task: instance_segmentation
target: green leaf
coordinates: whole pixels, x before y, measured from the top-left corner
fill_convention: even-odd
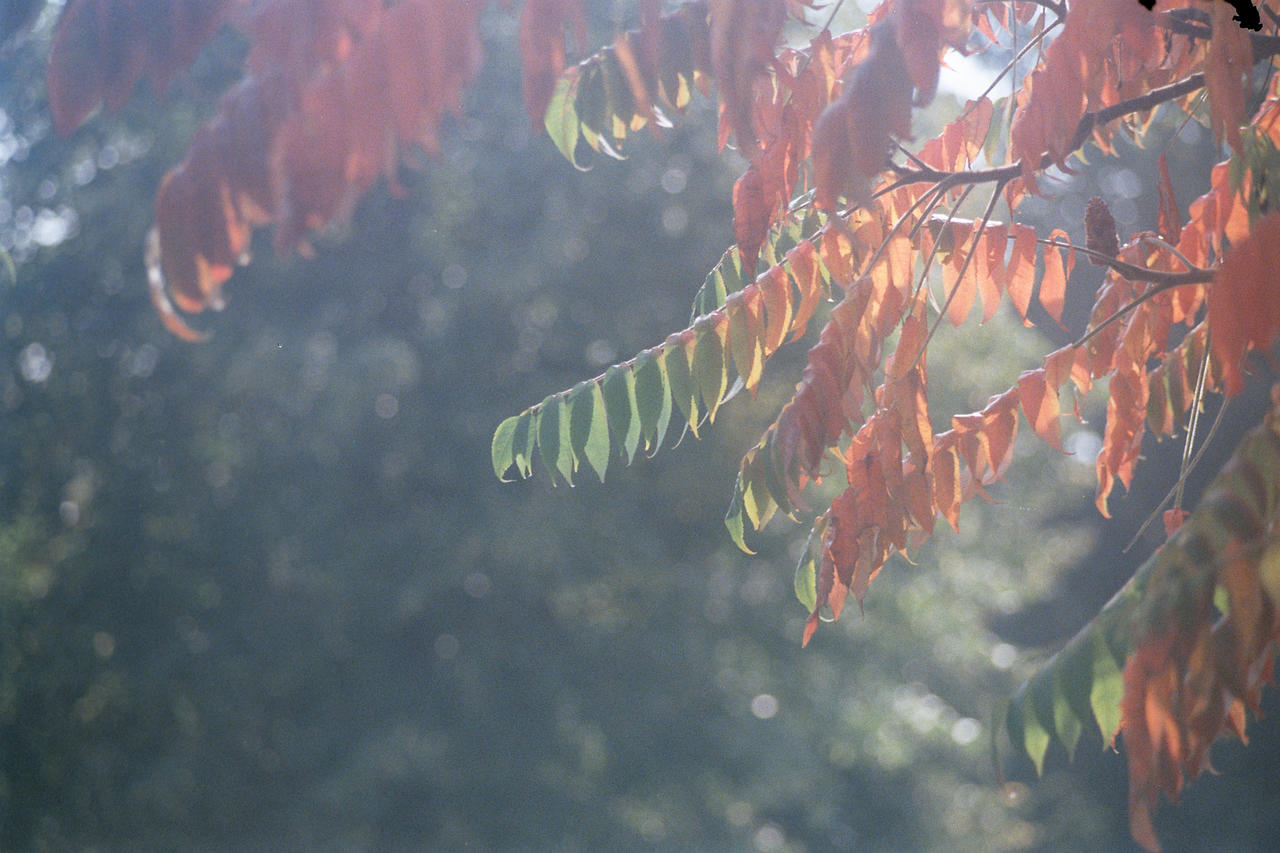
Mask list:
[[[742,500],[741,491],[736,485],[725,520],[725,525],[734,543],[744,552],[748,554],[755,554],[746,544],[744,532],[743,515],[744,510]]]
[[[527,478],[531,476],[534,447],[536,443],[536,433],[533,425],[537,416],[535,410],[527,410],[519,415],[515,425],[511,441],[512,447],[513,461],[522,478]]]
[[[638,413],[647,452],[654,453],[661,445],[669,423],[672,407],[668,386],[664,353],[660,350],[643,352],[637,357],[634,368],[636,409]]]
[[[509,482],[505,476],[506,471],[514,464],[514,450],[512,442],[520,416],[513,416],[507,418],[499,424],[493,435],[491,446],[491,456],[495,475],[500,481]]]
[[[1025,752],[1032,761],[1039,776],[1042,772],[1044,758],[1050,742],[1050,734],[1037,715],[1029,687],[1032,682],[1022,684],[1011,699],[1006,724],[1011,737],[1016,745]]]
[[[734,245],[724,253],[713,269],[709,272],[694,298],[692,316],[693,320],[723,306],[729,294],[739,291],[749,282],[744,282],[742,273],[740,252]]]
[[[817,521],[811,530],[795,572],[794,583],[794,590],[797,598],[807,611],[811,613],[817,608],[817,580],[820,563],[821,540],[823,535],[819,530],[820,526],[825,527],[825,514]],[[819,544],[818,548],[814,547],[815,535]]]
[[[1122,672],[1102,635],[1095,635],[1092,681],[1089,696],[1090,705],[1103,737],[1104,748],[1110,744],[1120,727],[1121,705],[1124,690]]]
[[[1093,721],[1094,716],[1088,701],[1093,679],[1092,642],[1078,646],[1070,645],[1060,653],[1062,660],[1049,672],[1054,682],[1054,701],[1053,722],[1056,733],[1066,748],[1070,759],[1074,759],[1075,748],[1087,722]]]
[[[729,318],[728,339],[736,372],[742,379],[745,386],[753,395],[761,377],[764,358],[763,349],[761,316],[758,311],[754,311],[748,300],[743,297],[727,303],[726,312]]]
[[[748,452],[739,475],[744,508],[753,528],[759,531],[770,520],[778,508],[767,486],[761,478],[761,467],[754,462],[760,449],[757,447]]]
[[[1055,690],[1053,696],[1053,723],[1057,736],[1066,748],[1069,760],[1073,760],[1076,746],[1083,731],[1083,722],[1075,713],[1060,685],[1055,684]]]
[[[696,396],[697,390],[686,350],[687,345],[692,342],[692,333],[687,339],[684,332],[667,337],[664,350],[668,381],[672,398],[680,411],[688,422],[691,430],[696,438],[698,434],[699,409]]]
[[[589,171],[589,165],[583,165],[578,160],[576,154],[580,133],[580,123],[575,104],[578,93],[579,72],[576,66],[567,70],[558,80],[544,116],[544,123],[548,133],[557,148],[574,167],[582,171]]]
[[[696,326],[697,338],[693,358],[692,368],[699,392],[706,408],[709,422],[714,422],[715,414],[728,385],[725,344],[729,320],[722,314],[717,314]]]
[[[569,423],[565,411],[565,398],[563,394],[557,394],[541,403],[538,424],[538,444],[543,460],[549,471],[558,471],[566,483],[573,484],[574,458],[569,435]]]
[[[621,449],[628,463],[634,460],[641,436],[641,426],[636,397],[633,373],[625,367],[616,365],[606,371],[603,381],[603,396],[610,430],[613,436],[615,445]]]
[[[570,435],[573,451],[579,463],[584,459],[595,472],[600,481],[604,481],[610,453],[609,434],[605,404],[599,383],[593,382],[582,383],[571,392],[568,401],[570,416]]]

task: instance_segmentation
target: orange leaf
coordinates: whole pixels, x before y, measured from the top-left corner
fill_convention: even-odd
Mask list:
[[[1046,379],[1046,370],[1042,368],[1023,372],[1020,376],[1017,385],[1019,402],[1028,422],[1045,443],[1057,450],[1061,450],[1061,428],[1057,386],[1050,386]]]
[[[1061,326],[1061,316],[1064,308],[1066,283],[1069,272],[1064,266],[1059,248],[1047,244],[1044,248],[1044,274],[1040,283],[1039,300],[1052,319]],[[1049,238],[1052,242],[1067,242],[1067,235],[1059,229],[1055,229]]]
[[[1223,389],[1228,396],[1243,390],[1245,354],[1249,346],[1266,353],[1280,331],[1280,300],[1276,299],[1274,273],[1280,266],[1280,213],[1273,213],[1256,223],[1252,234],[1232,249],[1223,260],[1208,294],[1208,323],[1213,355],[1222,372]]]
[[[792,322],[793,331],[788,341],[797,340],[805,334],[808,324],[821,300],[828,295],[828,289],[822,275],[813,244],[806,240],[789,250],[786,256],[786,262],[800,293],[800,303],[796,309]]]
[[[759,286],[764,298],[765,322],[764,353],[769,356],[780,347],[790,332],[793,310],[793,299],[791,279],[783,267],[775,265],[762,275]]]
[[[1013,246],[1006,266],[1007,288],[1016,310],[1025,322],[1035,285],[1035,274],[1036,234],[1034,229],[1024,226],[1014,226],[1016,230]]]
[[[968,256],[971,226],[966,223],[952,222],[955,248],[945,268],[947,273],[944,277],[947,289],[946,303],[948,319],[957,327],[964,323],[973,305],[977,292],[977,284],[972,262],[965,268],[965,261]],[[964,274],[960,274],[964,268]]]
[[[1245,116],[1245,95],[1247,80],[1253,61],[1249,33],[1235,23],[1230,5],[1223,3],[1213,3],[1210,9],[1212,32],[1205,62],[1205,86],[1209,103],[1211,125],[1219,145],[1225,140],[1239,153],[1242,149],[1240,126]]]
[[[958,533],[958,508],[963,501],[963,491],[960,458],[955,441],[958,435],[953,430],[936,436],[931,466],[933,471],[933,489],[934,501],[938,510]]]

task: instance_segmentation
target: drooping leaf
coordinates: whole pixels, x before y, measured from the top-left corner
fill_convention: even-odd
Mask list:
[[[740,486],[736,485],[733,494],[730,505],[726,513],[725,525],[733,542],[745,553],[750,554],[755,553],[746,545],[744,518],[745,508]]]
[[[514,438],[517,424],[522,416],[511,416],[502,421],[496,429],[491,442],[491,457],[495,476],[500,480],[507,482],[505,475],[507,471],[515,461]]]
[[[541,404],[537,424],[537,441],[539,451],[549,473],[558,472],[566,483],[572,484],[575,465],[574,456],[570,436],[570,425],[563,394],[558,394]]]
[[[589,166],[580,162],[577,156],[577,148],[581,132],[581,125],[575,106],[579,76],[575,68],[569,73],[560,77],[548,101],[544,121],[548,134],[560,152],[579,170],[586,170]]]
[[[1161,793],[1175,799],[1185,783],[1207,768],[1209,744],[1226,733],[1242,736],[1245,708],[1255,708],[1274,659],[1273,643],[1280,639],[1275,598],[1265,580],[1269,556],[1279,548],[1275,522],[1280,516],[1280,402],[1261,427],[1248,435],[1205,493],[1200,505],[1162,548],[1142,565],[1131,580],[1086,627],[1032,679],[1032,684],[1054,682],[1062,692],[1062,702],[1054,701],[1052,722],[1023,702],[1011,704],[1007,722],[1011,739],[1034,756],[1043,749],[1036,725],[1069,746],[1087,719],[1085,704],[1108,742],[1119,729],[1129,761],[1131,822],[1135,838],[1151,849],[1159,847],[1150,816]],[[1219,589],[1226,589],[1229,604],[1219,617],[1214,604]],[[1122,671],[1117,656],[1128,657]]]
[[[780,38],[785,17],[785,4],[770,0],[708,0],[710,61],[719,89],[723,111],[721,136],[722,144],[729,129],[733,132],[739,149],[749,158],[755,153],[757,142],[753,119],[753,91],[756,78],[773,62],[775,46]]]
[[[548,129],[560,150],[578,169],[586,166],[576,155],[579,139],[594,151],[616,158],[621,157],[628,135],[651,124],[670,126],[670,115],[687,107],[694,87],[711,75],[710,38],[706,0],[694,0],[638,30],[623,32],[616,41],[570,67],[555,71],[560,77],[551,88],[546,111]],[[543,63],[549,70],[555,63],[545,61],[546,52],[534,55],[534,64]],[[563,34],[558,30],[548,34],[548,46],[558,36],[563,51]],[[576,0],[539,0],[556,5]]]
[[[602,382],[602,390],[610,431],[614,445],[621,451],[628,464],[634,459],[642,434],[639,406],[636,396],[634,373],[630,370],[616,365],[607,369]]]
[[[1280,329],[1280,303],[1275,294],[1274,270],[1280,268],[1280,214],[1272,214],[1256,223],[1248,237],[1232,248],[1223,261],[1209,294],[1209,327],[1214,358],[1223,370],[1224,391],[1231,396],[1244,388],[1244,359],[1247,349],[1268,352]]]
[[[112,110],[122,107],[139,81],[148,78],[157,92],[164,92],[175,73],[187,67],[228,15],[232,0],[208,0],[198,3],[149,0],[123,4],[109,0],[69,0],[62,10],[50,48],[47,83],[49,101],[56,132],[64,136],[73,132],[104,102]]]
[[[892,140],[910,137],[912,81],[898,46],[892,26],[883,20],[871,28],[871,48],[867,56],[851,73],[840,98],[824,110],[814,128],[812,142],[816,207],[821,210],[834,211],[839,197],[844,196],[855,202],[866,201],[870,179],[886,167]]]
[[[763,314],[763,299],[758,289],[754,289],[727,304],[725,309],[729,319],[728,335],[735,369],[753,396],[761,377],[765,358],[763,340],[764,329]]]
[[[585,460],[603,483],[610,455],[609,432],[604,398],[599,383],[593,381],[580,384],[569,395],[567,402],[570,418],[570,439],[574,454],[579,463]]]
[[[1216,5],[1209,8],[1212,33],[1205,62],[1206,93],[1209,104],[1212,130],[1219,144],[1227,142],[1238,152],[1242,150],[1240,126],[1245,117],[1245,95],[1248,77],[1253,64],[1249,34],[1233,20],[1233,9],[1228,5],[1224,8]]]
[[[636,405],[646,449],[651,454],[657,451],[665,437],[672,410],[672,400],[669,390],[664,354],[660,349],[656,352],[648,351],[637,357],[634,368]]]
[[[691,367],[709,422],[714,423],[715,414],[728,387],[727,367],[729,355],[725,347],[730,323],[724,313],[717,313],[696,326],[696,341]]]

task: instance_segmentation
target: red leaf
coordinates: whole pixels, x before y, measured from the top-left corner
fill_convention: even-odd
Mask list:
[[[744,274],[754,276],[760,247],[767,235],[771,217],[764,197],[761,173],[754,162],[734,184],[732,196],[734,215],[733,225],[734,233],[742,258]]]
[[[1181,528],[1186,519],[1190,514],[1187,510],[1180,508],[1175,508],[1164,511],[1162,518],[1167,538],[1170,537]]]
[[[939,60],[942,44],[942,0],[896,0],[893,16],[896,41],[916,93],[914,102],[916,106],[927,106],[932,100],[937,88],[939,73]]]
[[[519,46],[524,72],[524,98],[527,111],[534,126],[541,126],[548,105],[555,89],[557,78],[566,65],[565,36],[564,29],[567,23],[573,26],[580,48],[585,39],[585,13],[584,0],[526,0],[521,10],[519,29]],[[438,24],[430,29],[444,30]]]
[[[157,91],[163,91],[173,73],[189,65],[226,16],[231,0],[183,0],[133,0],[119,3],[108,0],[70,0],[62,10],[51,46],[47,76],[48,95],[56,132],[66,136],[82,123],[104,100],[110,110],[121,108],[140,79],[148,77]]]
[[[834,212],[841,194],[858,203],[867,201],[868,181],[886,167],[893,139],[910,138],[912,81],[891,29],[885,21],[871,27],[871,47],[867,56],[850,74],[840,98],[825,109],[814,127],[812,146],[816,208]]]
[[[711,67],[718,83],[722,108],[722,140],[725,129],[732,130],[742,153],[750,159],[758,147],[753,118],[755,79],[773,62],[775,46],[781,36],[786,10],[783,0],[709,0]]]

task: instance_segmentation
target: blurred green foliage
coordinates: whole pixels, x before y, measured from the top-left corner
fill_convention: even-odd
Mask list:
[[[660,339],[687,319],[691,295],[730,239],[728,194],[735,173],[714,150],[714,118],[707,104],[662,140],[637,137],[633,160],[581,175],[523,121],[506,14],[489,19],[489,65],[441,159],[401,175],[404,194],[375,190],[345,229],[321,240],[316,260],[274,257],[263,238],[255,263],[236,277],[210,344],[186,345],[163,332],[145,297],[141,253],[153,189],[236,67],[244,46],[224,35],[163,102],[142,91],[127,109],[62,140],[50,137],[39,84],[43,29],[1,53],[0,242],[18,262],[16,282],[0,288],[0,850],[32,850],[1128,850],[1121,764],[1086,736],[1072,770],[1052,751],[1044,781],[999,783],[989,761],[990,719],[1033,657],[994,629],[1059,592],[1060,569],[1083,559],[1094,535],[1078,516],[1093,486],[1088,467],[1027,440],[997,507],[966,506],[961,531],[890,567],[872,588],[865,619],[850,614],[803,651],[790,581],[800,533],[776,528],[748,558],[731,546],[720,523],[738,459],[788,394],[804,353],[793,347],[771,362],[757,404],[729,403],[711,432],[591,486],[553,490],[546,478],[503,486],[489,473],[488,438],[499,419]],[[1224,752],[1230,777],[1198,783],[1187,806],[1160,814],[1190,849],[1264,850],[1277,831],[1266,732],[1251,753]],[[930,373],[936,405],[972,406],[1044,344],[1007,320],[940,343]]]

